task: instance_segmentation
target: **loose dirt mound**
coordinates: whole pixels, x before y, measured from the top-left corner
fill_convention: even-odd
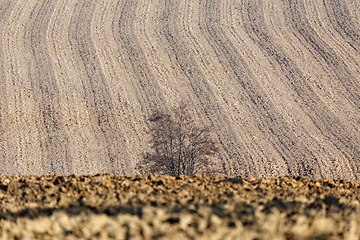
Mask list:
[[[0,179],[0,238],[35,239],[33,238],[52,239],[76,238],[85,239],[93,238],[108,239],[240,239],[302,239],[359,239],[360,235],[360,183],[343,180],[310,181],[302,178],[260,178],[256,179],[220,177],[208,178],[204,176],[186,177],[147,176],[123,177],[103,174],[94,176],[44,176],[4,177]]]
[[[145,132],[147,115],[156,108],[168,108],[182,97],[189,100],[196,118],[215,127],[215,137],[219,141],[221,152],[218,160],[230,176],[240,175],[249,177],[302,176],[309,178],[359,180],[360,154],[360,53],[360,1],[348,0],[209,0],[130,0],[79,1],[75,0],[0,1],[0,175],[91,174],[102,172],[131,175],[136,174],[134,166],[148,146]]]

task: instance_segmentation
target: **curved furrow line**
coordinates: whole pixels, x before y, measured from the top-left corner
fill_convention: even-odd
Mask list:
[[[146,141],[148,140],[144,136],[144,129],[146,125],[144,119],[153,109],[161,107],[167,102],[166,92],[161,81],[159,81],[159,76],[154,66],[154,49],[150,44],[145,32],[143,28],[149,28],[150,32],[154,27],[145,25],[148,15],[156,18],[158,14],[151,15],[162,11],[155,5],[151,6],[145,1],[125,1],[116,5],[112,26],[112,36],[114,41],[114,45],[118,51],[118,59],[115,68],[121,68],[121,79],[117,80],[124,86],[124,90],[119,92],[119,97],[123,99],[122,106],[126,113],[128,120],[126,124],[127,129],[130,125],[133,130],[128,133],[129,148],[133,150],[129,153],[133,167],[147,146]],[[149,7],[157,8],[157,11],[146,12]],[[166,48],[166,44],[162,47]]]
[[[218,92],[221,96],[220,100],[223,106],[223,110],[221,115],[228,115],[227,121],[221,120],[222,124],[218,127],[225,129],[225,125],[231,128],[219,138],[227,155],[231,160],[230,167],[232,174],[243,174],[247,175],[252,172],[256,166],[248,159],[261,158],[257,156],[258,152],[254,151],[255,146],[253,144],[252,136],[244,132],[244,125],[247,120],[243,119],[242,113],[239,112],[239,106],[247,111],[252,111],[248,107],[243,105],[242,100],[246,103],[247,96],[243,91],[245,79],[249,79],[246,66],[238,50],[226,37],[224,26],[227,24],[223,18],[227,13],[229,5],[225,3],[214,2],[210,1],[203,5],[204,16],[200,23],[200,28],[204,36],[209,47],[214,54],[216,59],[216,64],[220,67],[218,71],[222,74],[222,79],[213,80],[214,87],[218,88]],[[261,173],[262,166],[258,169]],[[236,96],[234,99],[232,96]]]
[[[322,119],[327,121],[326,114],[330,114],[333,118],[339,114],[340,105],[334,101],[338,96],[334,97],[333,93],[338,83],[332,79],[332,74],[328,74],[326,78],[321,75],[317,77],[318,73],[323,74],[323,71],[318,72],[318,69],[325,69],[321,61],[315,59],[309,51],[307,45],[300,42],[298,38],[291,27],[293,21],[286,15],[280,18],[281,14],[277,14],[271,15],[271,10],[266,9],[267,16],[264,23],[271,23],[267,29],[272,35],[272,41],[280,44],[281,50],[291,62],[293,68],[297,68],[301,73],[305,79],[300,78],[301,83],[300,88],[306,85],[310,92],[301,94],[301,98],[295,98],[293,104],[289,105],[293,109],[288,124],[292,126],[293,132],[296,136],[296,141],[301,142],[302,145],[311,151],[317,161],[325,172],[323,177],[330,176],[344,177],[344,175],[337,175],[338,167],[344,165],[343,169],[349,169],[348,162],[342,152],[333,147],[333,143],[317,129],[317,126],[313,124],[313,120],[306,115],[312,112],[318,112],[317,108],[323,109],[323,113],[318,116],[326,117]],[[296,93],[299,89],[299,85],[295,85],[295,91],[293,83],[294,79],[290,78],[284,82],[289,82],[289,89],[294,97],[300,94]],[[310,11],[300,17],[305,18],[315,18],[319,22],[314,10],[310,8]],[[278,4],[270,4],[271,8],[276,9],[289,9],[284,6],[279,7]],[[294,126],[292,123],[294,116],[298,123]],[[285,110],[284,116],[288,115]],[[285,99],[287,103],[292,102]],[[320,6],[318,3],[315,8]],[[305,6],[311,6],[310,3]]]
[[[299,46],[301,45],[306,47],[309,54],[301,60],[308,62],[307,66],[314,66],[308,73],[313,84],[313,89],[319,98],[317,102],[322,102],[325,107],[323,110],[331,113],[333,117],[331,119],[323,118],[322,120],[328,128],[329,133],[333,131],[332,126],[338,126],[337,122],[341,122],[340,128],[348,130],[343,136],[351,138],[355,145],[359,141],[357,135],[358,130],[357,121],[359,117],[354,103],[348,100],[347,94],[342,85],[341,75],[347,72],[353,72],[352,68],[356,69],[357,64],[354,58],[348,54],[352,52],[346,45],[340,36],[334,31],[329,23],[327,15],[323,3],[319,2],[310,2],[301,7],[295,5],[294,9],[304,9],[298,17],[303,19],[305,23],[300,26],[302,27],[306,26],[312,33],[308,35],[322,43],[325,43],[323,51],[331,52],[332,57],[344,64],[347,69],[339,71],[339,69],[329,65],[321,56],[315,52],[312,45],[307,43],[303,38],[299,37],[299,33],[298,29],[294,28],[293,32],[300,42]],[[332,149],[330,157],[326,157],[323,161],[325,165],[331,162],[329,169],[334,169],[338,166],[345,165],[345,169],[349,169],[349,155],[345,153],[339,148],[335,146],[333,140],[328,138],[326,134],[322,135],[327,138],[327,142],[332,145],[330,149],[325,151],[328,152]],[[337,154],[333,154],[334,150],[341,153],[347,159],[339,158]],[[313,114],[318,112],[314,109],[313,111],[307,111],[313,119],[317,117]],[[292,18],[288,16],[289,22],[287,25],[292,26],[294,22]],[[319,120],[326,113],[319,112],[318,116]],[[342,134],[340,129],[337,134],[339,136]],[[354,167],[356,171],[356,163]],[[335,172],[339,172],[337,168]],[[316,128],[319,125],[315,124]],[[323,129],[318,130],[323,131]]]
[[[143,22],[137,20],[131,28],[132,32],[125,32],[120,36],[131,36],[136,34],[136,39],[138,43],[137,49],[142,52],[141,59],[135,58],[135,63],[141,62],[143,68],[147,68],[149,72],[156,76],[159,88],[164,94],[172,96],[168,100],[173,101],[180,96],[185,94],[189,96],[191,103],[201,109],[206,102],[209,107],[209,99],[212,95],[210,86],[209,86],[205,76],[201,73],[200,68],[197,63],[202,61],[198,60],[197,52],[192,49],[196,48],[197,43],[192,40],[185,29],[188,25],[184,21],[187,15],[184,13],[190,4],[178,2],[173,3],[173,5],[168,5],[165,1],[161,1],[154,4],[150,4],[142,9],[137,9],[138,13],[146,16]],[[125,46],[131,45],[133,41],[127,41]],[[208,99],[200,104],[199,99]],[[204,111],[198,111],[200,115],[204,115]],[[169,59],[169,65],[164,59]],[[129,69],[137,69],[130,66]],[[123,62],[127,63],[130,61],[126,60]],[[148,11],[155,9],[157,11]]]
[[[264,10],[265,8],[265,3],[254,9],[249,8],[249,4],[254,4],[251,2],[242,1],[241,5],[235,4],[234,11],[239,12],[236,17],[240,30],[234,32],[238,38],[246,39],[238,48],[244,48],[243,44],[247,44],[246,57],[251,64],[249,66],[253,73],[253,77],[249,80],[251,84],[258,81],[254,88],[257,92],[261,89],[260,93],[262,98],[267,100],[257,109],[258,105],[255,101],[253,108],[258,110],[254,113],[260,115],[259,128],[272,147],[269,147],[263,144],[264,150],[268,152],[270,148],[277,150],[276,158],[271,158],[269,154],[265,155],[270,166],[274,165],[279,169],[278,174],[298,174],[307,175],[306,170],[303,166],[304,164],[311,165],[303,160],[305,151],[303,144],[295,131],[293,122],[298,121],[296,116],[298,112],[296,100],[296,93],[289,91],[287,81],[280,81],[276,78],[284,78],[283,71],[278,71],[278,65],[277,61],[282,61],[286,55],[284,52],[282,57],[275,52],[279,50],[271,44],[272,38],[272,34],[268,34],[266,29],[262,29],[251,21],[265,18]],[[292,156],[296,156],[299,166],[293,161],[287,169],[286,164]],[[249,20],[249,13],[254,15]],[[259,33],[259,38],[255,35]],[[268,4],[272,6],[273,2]],[[274,56],[277,59],[273,60]],[[250,91],[249,96],[252,96]]]
[[[169,50],[168,55],[175,67],[174,71],[177,71],[179,75],[179,81],[189,90],[187,98],[189,98],[194,104],[202,106],[201,100],[208,103],[210,96],[210,88],[203,73],[199,69],[196,62],[196,54],[193,49],[194,47],[191,41],[184,30],[184,12],[187,6],[181,5],[181,1],[177,1],[176,4],[166,4],[166,0],[165,2],[163,11],[164,23],[161,33],[166,40],[166,44]]]
[[[240,161],[246,155],[245,151],[239,150],[239,146],[243,146],[239,139],[238,134],[233,131],[238,125],[231,116],[234,110],[229,108],[230,103],[227,99],[234,95],[234,89],[236,89],[236,83],[234,84],[224,72],[224,68],[219,57],[218,52],[214,46],[214,40],[207,31],[206,25],[209,20],[203,13],[207,11],[207,3],[204,1],[184,1],[184,7],[183,12],[178,13],[182,16],[180,28],[186,41],[185,46],[189,46],[191,50],[191,68],[196,69],[191,71],[201,72],[202,74],[191,75],[188,77],[191,82],[192,87],[196,92],[196,88],[205,93],[193,101],[193,105],[197,106],[198,113],[201,117],[215,126],[218,133],[217,137],[221,145],[220,163],[229,174],[234,175],[246,175],[249,170],[246,163]],[[216,8],[217,11],[222,12],[224,9]],[[234,159],[231,163],[226,159]],[[240,95],[236,94],[237,98]]]
[[[348,93],[349,102],[353,103],[354,107],[358,112],[359,108],[359,86],[357,77],[360,72],[360,58],[359,54],[360,48],[360,32],[359,34],[360,26],[357,21],[353,21],[350,12],[347,7],[346,2],[342,1],[324,1],[324,5],[329,21],[333,28],[340,36],[336,42],[339,45],[345,45],[337,53],[338,58],[342,60],[341,63],[345,66],[340,66],[341,75],[339,74],[343,81],[346,81],[342,84]]]
[[[250,164],[256,166],[258,172],[262,170],[264,175],[285,175],[289,174],[289,170],[286,166],[285,158],[277,145],[273,135],[273,129],[278,128],[279,121],[283,121],[283,116],[278,112],[280,107],[284,102],[278,100],[283,98],[288,100],[289,96],[284,88],[284,84],[278,81],[274,82],[273,79],[276,78],[270,70],[272,67],[261,49],[248,34],[248,29],[246,28],[247,20],[247,2],[244,1],[240,3],[236,1],[231,3],[229,9],[223,14],[228,17],[228,11],[233,15],[229,17],[230,27],[224,33],[226,37],[237,50],[236,56],[241,55],[243,64],[234,69],[235,73],[239,68],[243,68],[247,74],[238,80],[243,85],[239,88],[244,96],[246,96],[242,104],[246,103],[246,110],[239,113],[239,115],[244,115],[245,125],[242,127],[247,130],[246,134],[248,137],[245,144],[251,145],[252,149]],[[235,51],[228,51],[231,53]]]
[[[210,87],[198,64],[197,57],[199,50],[195,51],[197,43],[193,41],[186,31],[188,26],[185,20],[188,16],[186,12],[193,6],[196,6],[196,2],[175,1],[171,4],[165,1],[161,1],[149,4],[147,1],[139,5],[144,6],[137,9],[138,16],[145,16],[144,18],[134,22],[131,29],[134,36],[138,45],[134,47],[137,48],[142,52],[140,60],[136,59],[135,63],[141,63],[143,68],[147,68],[157,86],[152,86],[160,92],[147,95],[154,96],[159,95],[161,102],[151,102],[145,101],[148,105],[157,104],[160,106],[167,102],[171,104],[179,101],[181,97],[188,99],[193,106],[197,106],[196,111],[198,116],[202,116],[205,121],[209,121],[209,112],[205,112],[203,108],[212,109],[209,105],[209,99],[212,95]],[[122,35],[129,36],[129,32]],[[134,41],[127,42],[133,44]],[[204,102],[200,102],[202,98]]]
[[[360,50],[360,34],[359,32],[360,28],[359,23],[351,14],[350,10],[348,9],[347,2],[343,1],[336,0],[334,1],[324,1],[324,3],[328,17],[334,28],[344,39],[344,43],[346,43],[356,51],[359,52]]]
[[[92,3],[87,1],[79,1],[70,23],[69,38],[73,53],[77,71],[82,72],[81,82],[83,89],[84,98],[86,99],[86,109],[89,115],[89,121],[91,129],[94,135],[94,139],[91,139],[98,147],[102,156],[98,163],[98,171],[110,171],[113,173],[118,173],[125,174],[127,169],[131,167],[131,163],[124,160],[122,156],[127,156],[127,149],[123,146],[124,138],[118,124],[115,109],[118,100],[112,97],[109,83],[101,69],[101,65],[94,46],[93,39],[97,37],[92,31],[94,14],[96,3]]]
[[[315,77],[313,73],[306,74],[298,67],[299,63],[297,60],[294,61],[289,54],[287,49],[275,44],[271,36],[267,36],[266,30],[261,30],[253,24],[250,26],[259,32],[255,36],[264,41],[258,42],[259,46],[264,46],[264,50],[269,57],[276,58],[269,61],[273,63],[277,63],[281,70],[286,76],[286,82],[291,83],[290,90],[295,91],[297,97],[294,99],[303,110],[299,111],[300,114],[305,113],[310,116],[299,118],[301,125],[305,126],[306,135],[300,138],[298,137],[292,139],[295,141],[303,140],[301,144],[309,151],[305,159],[310,159],[310,164],[308,164],[314,166],[316,162],[321,163],[316,171],[321,171],[323,177],[334,174],[327,170],[335,167],[333,163],[329,163],[328,158],[332,157],[344,159],[343,154],[340,149],[337,154],[330,156],[320,149],[331,147],[333,141],[326,135],[322,136],[324,129],[314,129],[313,124],[309,125],[307,118],[311,117],[311,122],[315,121],[315,127],[319,128],[319,124],[324,122],[333,125],[338,125],[338,129],[346,129],[345,124],[341,124],[339,118],[335,115],[326,102],[328,98],[322,99],[321,95],[325,94],[320,92],[308,76]],[[288,25],[297,24],[303,26],[303,20],[312,13],[303,14],[298,15],[298,19],[290,18]],[[336,164],[343,166],[342,168],[347,169],[352,172],[349,168],[348,159],[344,161],[340,159]],[[299,10],[300,6],[296,6],[292,0],[291,5],[282,9],[293,9],[288,11]],[[262,27],[266,26],[267,21],[258,23],[258,26]],[[324,66],[319,60],[314,64]],[[304,154],[307,151],[300,149],[300,154]],[[307,61],[312,61],[313,56],[304,60]],[[316,36],[315,30],[310,36],[312,37]],[[319,81],[321,86],[322,79],[315,79],[315,81]],[[304,162],[309,160],[300,160],[299,165]],[[345,177],[346,172],[337,177]],[[326,129],[331,133],[334,129]],[[301,46],[301,44],[294,44],[294,46]],[[258,16],[253,19],[260,19]],[[291,36],[286,39],[293,39]],[[297,134],[301,133],[297,129]],[[302,158],[295,157],[297,160]],[[272,34],[274,31],[268,31]],[[303,45],[304,41],[300,40]],[[269,13],[268,9],[265,13]],[[313,132],[317,133],[314,136]],[[315,100],[311,98],[316,97]],[[297,34],[295,30],[295,35]]]
[[[285,77],[286,81],[289,81],[295,93],[294,99],[286,99],[286,101],[296,101],[300,103],[308,101],[308,97],[312,95],[312,91],[306,84],[304,75],[302,73],[285,53],[279,45],[275,43],[271,35],[266,28],[266,24],[264,21],[264,5],[256,5],[250,1],[243,1],[246,3],[244,7],[243,17],[244,27],[248,35],[261,50],[267,58],[273,69],[280,72],[280,77]],[[308,173],[305,167],[312,166],[312,171],[321,172],[321,169],[317,162],[316,158],[313,154],[298,138],[295,134],[293,129],[291,129],[285,119],[283,114],[279,113],[276,105],[272,105],[272,102],[262,108],[271,110],[266,115],[261,111],[265,115],[261,122],[265,122],[263,132],[272,136],[273,145],[285,160],[286,163],[290,163],[288,167],[289,174],[299,174],[303,175],[315,173]]]
[[[59,131],[67,132],[67,143],[69,147],[67,151],[66,165],[70,168],[69,173],[79,174],[84,172],[95,173],[101,170],[101,164],[96,164],[95,160],[103,157],[98,149],[99,144],[96,143],[96,137],[93,133],[89,118],[89,112],[87,111],[85,95],[82,80],[84,76],[78,67],[79,62],[76,61],[77,53],[69,38],[71,31],[70,24],[75,13],[76,7],[78,6],[77,2],[68,0],[58,1],[54,8],[54,13],[50,19],[48,32],[47,34],[49,53],[53,63],[54,74],[58,85],[60,100],[58,111],[61,113],[57,120]]]
[[[87,96],[90,86],[84,86],[84,82],[86,82],[88,75],[80,58],[74,30],[77,27],[76,22],[79,16],[77,10],[81,3],[69,0],[70,1],[60,1],[56,4],[54,14],[51,19],[51,24],[48,31],[49,53],[53,61],[53,66],[58,85],[61,98],[59,109],[61,113],[58,120],[58,125],[61,131],[68,133],[67,143],[69,146],[67,153],[66,164],[71,168],[70,172],[76,174],[109,171],[109,151],[103,142],[104,138],[99,130],[98,121],[93,119],[100,116],[92,115],[94,109],[88,108],[91,97]]]
[[[183,45],[192,50],[184,56],[190,63],[189,70],[192,74],[187,75],[191,86],[197,97],[192,104],[197,106],[199,116],[206,121],[208,121],[216,127],[218,134],[217,138],[221,144],[222,151],[219,160],[229,174],[236,175],[247,175],[250,171],[247,162],[243,161],[247,156],[246,150],[239,149],[246,145],[239,135],[240,134],[239,123],[234,119],[239,117],[239,112],[234,109],[230,109],[229,105],[237,104],[238,98],[234,103],[230,98],[235,95],[239,98],[239,94],[236,91],[238,84],[228,77],[229,69],[225,64],[223,55],[219,55],[219,51],[215,46],[216,39],[208,33],[207,24],[213,25],[212,19],[208,19],[206,13],[211,3],[203,1],[198,2],[190,1],[185,1],[183,12],[178,12],[182,16],[180,28],[185,43]],[[216,5],[214,10],[220,14],[226,11],[220,6]],[[231,164],[227,159],[232,159]],[[220,24],[218,21],[213,24]],[[197,94],[200,90],[201,95]],[[236,133],[233,129],[237,129]]]
[[[116,146],[118,148],[117,153],[115,146],[113,150],[116,152],[112,158],[116,161],[116,165],[112,166],[114,172],[120,172],[123,174],[131,174],[136,160],[139,156],[139,144],[141,138],[137,137],[138,129],[134,123],[139,121],[143,116],[135,111],[136,108],[140,109],[140,105],[135,95],[133,86],[128,84],[132,82],[133,77],[129,73],[122,64],[120,58],[126,54],[118,49],[118,44],[113,35],[113,31],[114,25],[120,24],[116,20],[119,14],[117,10],[121,5],[115,1],[110,1],[103,4],[97,4],[92,22],[92,39],[99,62],[101,70],[108,85],[109,96],[112,100],[114,117],[116,121],[116,132],[111,133],[117,135]],[[137,155],[133,153],[138,153]]]
[[[324,41],[310,25],[307,19],[303,17],[306,13],[305,6],[292,1],[289,4],[290,23],[294,29],[294,33],[304,45],[308,46],[308,50],[312,53],[313,57],[317,59],[325,71],[330,71],[330,76],[343,87],[347,90],[345,92],[354,91],[354,89],[346,89],[346,83],[351,76],[343,62],[338,60],[337,56],[327,42]],[[358,142],[357,137],[353,134],[354,130],[342,122],[341,116],[332,114],[332,111],[329,110],[327,106],[316,101],[307,111],[308,115],[312,120],[323,136],[324,136],[340,151],[345,155],[350,164],[342,162],[341,164],[345,167],[351,167],[352,168],[350,172],[355,171],[357,164],[356,158],[357,158],[359,150],[356,143]],[[351,98],[351,100],[347,100],[347,102],[353,103],[355,99]],[[342,107],[338,105],[337,108]]]
[[[239,98],[242,98],[241,86],[238,82],[233,80],[237,78],[236,74],[244,75],[246,73],[239,71],[233,72],[234,69],[242,69],[242,67],[236,68],[237,60],[234,59],[235,55],[230,54],[231,47],[227,49],[223,46],[229,44],[221,43],[221,40],[229,42],[224,38],[214,36],[215,32],[210,29],[216,27],[218,31],[222,31],[220,15],[225,13],[224,6],[211,2],[205,2],[201,1],[199,5],[195,3],[189,6],[199,7],[199,13],[205,13],[205,15],[200,14],[200,20],[192,19],[185,14],[178,13],[185,18],[180,18],[179,22],[182,23],[175,31],[171,29],[177,36],[167,38],[176,55],[176,60],[179,64],[197,98],[193,99],[193,105],[199,106],[201,110],[199,114],[204,119],[208,119],[219,129],[218,137],[223,149],[221,159],[224,161],[230,159],[229,164],[226,168],[230,174],[239,175],[237,174],[249,175],[254,169],[254,164],[248,163],[247,159],[254,157],[254,147],[247,143],[246,139],[246,134],[241,134],[243,128],[239,127],[239,119],[241,116],[239,109],[233,106],[239,105]],[[212,10],[211,18],[207,13]],[[236,96],[238,99],[231,99],[231,96]],[[197,35],[191,33],[197,31]],[[188,11],[193,13],[193,9]],[[229,62],[228,57],[232,58]],[[227,106],[231,105],[231,109]]]
[[[329,27],[322,32],[319,33],[310,21],[303,17],[305,15],[309,18],[308,14],[310,10],[305,9],[311,7],[311,4],[304,5],[300,4],[296,4],[296,2],[291,2],[292,7],[290,13],[293,20],[292,22],[300,36],[300,38],[304,39],[311,47],[310,51],[315,51],[314,56],[319,56],[326,64],[327,69],[334,75],[343,82],[345,81],[344,88],[349,92],[358,93],[358,85],[355,83],[350,85],[348,89],[349,82],[350,84],[355,77],[350,69],[354,66],[347,66],[344,62],[344,57],[348,55],[349,49],[346,49],[341,42],[344,42],[342,38],[336,38]],[[355,95],[348,101],[355,103],[359,100],[359,96]],[[354,62],[354,59],[350,59],[346,62]],[[324,16],[325,20],[329,18]],[[302,21],[298,20],[302,17]],[[356,68],[358,68],[357,64]]]
[[[138,33],[137,37],[143,45],[139,44],[139,48],[143,50],[143,55],[147,60],[148,68],[158,79],[159,88],[168,95],[172,95],[170,101],[177,102],[180,96],[186,96],[190,101],[192,105],[197,106],[197,114],[207,121],[215,119],[215,115],[211,112],[213,101],[212,102],[213,95],[212,90],[206,77],[201,70],[200,64],[203,60],[198,56],[200,45],[191,37],[186,29],[190,27],[186,24],[194,24],[185,22],[188,15],[185,13],[193,6],[198,4],[195,2],[175,2],[170,5],[164,1],[159,1],[156,5],[147,7],[147,9],[151,8],[155,8],[158,13],[154,16],[150,15],[144,20],[150,25],[134,25],[134,33]],[[159,60],[163,58],[169,59],[170,65],[165,62]],[[149,51],[149,48],[154,49]]]
[[[328,143],[317,133],[317,129],[313,125],[311,119],[308,118],[304,105],[307,101],[319,101],[318,94],[311,85],[311,81],[309,81],[309,75],[305,62],[310,60],[308,56],[304,57],[306,51],[293,35],[291,29],[288,25],[285,15],[285,9],[282,2],[266,1],[263,6],[263,21],[259,24],[261,31],[259,41],[261,42],[258,46],[262,46],[271,66],[272,70],[277,74],[270,79],[274,84],[269,84],[272,88],[271,90],[278,94],[277,96],[273,94],[269,96],[277,111],[282,117],[283,121],[287,126],[290,132],[284,132],[290,137],[291,145],[285,146],[287,151],[291,151],[295,159],[297,159],[295,166],[290,162],[290,168],[295,168],[293,171],[303,175],[311,175],[316,173],[325,177],[328,175],[323,173],[321,159],[328,158],[340,154],[329,150],[333,147]],[[277,77],[281,81],[275,81]],[[278,131],[282,131],[281,125]]]
[[[9,57],[9,41],[4,41],[10,39],[7,37],[9,33],[9,26],[8,19],[11,19],[13,11],[17,6],[17,1],[3,1],[0,6],[0,36],[2,40],[0,46],[0,56],[2,56],[0,59],[0,92],[1,90],[0,99],[0,152],[1,150],[0,159],[0,167],[2,170],[1,174],[10,174],[14,172],[14,168],[15,162],[14,156],[11,156],[8,151],[11,146],[9,146],[9,140],[12,141],[12,136],[8,133],[8,129],[10,126],[10,120],[8,115],[9,109],[9,100],[11,99],[10,94],[12,93],[8,87],[12,78],[7,77],[10,75],[8,68],[12,65],[8,63],[11,59],[5,57]]]
[[[52,172],[52,156],[46,156],[43,160],[43,155],[50,154],[49,150],[54,150],[54,155],[58,154],[59,156],[63,154],[63,149],[50,149],[46,142],[53,137],[64,139],[64,136],[50,136],[55,126],[52,116],[56,115],[55,109],[57,88],[53,78],[53,74],[51,70],[51,61],[47,58],[46,51],[46,43],[45,38],[47,23],[52,12],[51,8],[46,10],[48,2],[40,2],[32,1],[27,4],[18,3],[11,13],[7,32],[3,40],[7,47],[4,57],[7,61],[5,68],[5,73],[7,81],[6,91],[9,95],[7,97],[8,105],[7,118],[4,124],[10,127],[8,134],[8,145],[6,151],[8,161],[13,164],[13,168],[16,173],[30,174],[34,168],[46,172]],[[39,28],[38,24],[44,24],[46,28]],[[47,123],[47,129],[42,126]],[[34,82],[29,81],[30,77]],[[44,14],[40,18],[39,14]],[[45,165],[42,161],[46,161]]]
[[[25,47],[30,52],[28,61],[29,65],[29,73],[28,79],[31,83],[32,91],[34,91],[34,101],[36,105],[35,115],[39,137],[39,143],[42,155],[43,172],[50,173],[58,171],[63,174],[69,174],[72,168],[64,162],[67,160],[66,154],[68,150],[67,141],[67,134],[60,130],[58,121],[60,117],[59,109],[60,97],[58,84],[53,72],[52,61],[48,54],[47,33],[49,22],[54,10],[54,4],[50,1],[43,1],[36,4],[31,12],[25,28],[25,33],[24,38],[31,40],[25,43]]]
[[[196,107],[196,114],[205,123],[212,123],[219,128],[219,116],[215,113],[219,107],[216,100],[213,95],[213,89],[204,69],[206,69],[206,64],[204,61],[205,55],[211,54],[211,49],[203,45],[203,37],[201,34],[196,36],[192,35],[191,30],[198,27],[198,20],[192,18],[191,14],[197,11],[201,12],[200,2],[196,1],[179,1],[172,5],[165,4],[164,13],[164,23],[162,35],[166,40],[169,50],[168,55],[174,65],[174,70],[180,75],[177,81],[181,81],[182,85],[187,89],[186,96],[192,105]]]
[[[336,106],[338,115],[342,126],[346,131],[341,130],[336,133],[337,137],[342,136],[342,140],[339,142],[344,142],[344,137],[352,143],[344,149],[342,145],[337,147],[348,152],[347,157],[348,159],[347,164],[355,171],[357,170],[358,158],[358,146],[360,141],[359,137],[359,119],[360,119],[358,102],[359,100],[358,91],[359,86],[357,78],[358,78],[360,69],[359,60],[360,60],[358,52],[353,48],[354,44],[344,37],[331,22],[334,17],[338,17],[337,8],[345,8],[347,7],[335,4],[328,9],[326,2],[321,1],[321,4],[306,4],[307,8],[319,10],[317,19],[309,19],[310,26],[316,31],[323,41],[327,43],[333,54],[340,64],[337,66],[330,66],[330,69],[334,69],[333,78],[334,84],[340,85],[340,91],[336,94],[340,96],[342,103]],[[343,26],[339,21],[337,26]],[[344,15],[344,19],[348,20],[348,17]],[[349,13],[345,11],[347,15]]]
[[[144,106],[150,105],[152,107],[157,107],[156,103],[162,98],[160,92],[158,91],[159,87],[150,70],[143,51],[142,50],[142,41],[140,43],[137,35],[139,26],[136,23],[144,18],[139,14],[140,2],[138,1],[125,1],[123,5],[118,5],[118,11],[121,12],[114,20],[113,31],[114,37],[118,45],[118,47],[125,55],[121,57],[121,61],[127,71],[129,71],[129,75],[134,78],[131,81],[135,95],[140,104],[144,109],[141,109],[144,113],[150,110]]]

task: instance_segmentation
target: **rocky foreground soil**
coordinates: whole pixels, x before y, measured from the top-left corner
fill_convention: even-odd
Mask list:
[[[341,180],[326,180],[318,181],[287,177],[248,179],[241,177],[232,178],[226,177],[216,177],[210,178],[203,176],[187,177],[183,176],[173,177],[155,175],[130,177],[101,174],[94,176],[16,176],[0,178],[0,239],[158,239],[360,239],[360,183]]]

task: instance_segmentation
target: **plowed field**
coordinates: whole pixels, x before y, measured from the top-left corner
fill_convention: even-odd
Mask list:
[[[132,175],[136,173],[134,166],[147,146],[146,117],[156,108],[167,108],[184,98],[190,102],[195,118],[204,123],[215,125],[214,136],[220,144],[220,153],[217,159],[229,176],[271,177],[284,175],[353,180],[359,179],[360,155],[360,1],[346,0],[108,0],[101,1],[80,0],[1,0],[0,5],[0,175],[61,174],[91,174],[101,172]]]
[[[174,177],[158,176],[154,175],[130,177],[99,174],[95,176],[41,176],[1,177],[0,182],[0,239],[155,239],[163,240],[174,239],[197,239],[211,240],[236,239],[253,240],[257,239],[268,240],[302,240],[315,239],[319,240],[338,239],[356,240],[360,238],[360,206],[359,201],[360,183],[341,180],[310,181],[303,178],[267,178],[217,177],[209,178],[200,175],[190,178],[184,176]]]

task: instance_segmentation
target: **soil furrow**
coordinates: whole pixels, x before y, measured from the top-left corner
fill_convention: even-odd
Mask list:
[[[221,146],[218,160],[229,175],[244,175],[248,177],[290,175],[299,175],[311,178],[335,178],[358,179],[360,146],[359,79],[360,75],[359,4],[355,1],[262,0],[256,1],[156,0],[116,1],[26,0],[0,2],[0,174],[92,174],[98,172],[110,172],[116,174],[136,174],[135,166],[148,146],[146,131],[146,118],[154,109],[168,109],[183,98],[189,101],[196,119],[202,123],[215,125],[214,135]]]

